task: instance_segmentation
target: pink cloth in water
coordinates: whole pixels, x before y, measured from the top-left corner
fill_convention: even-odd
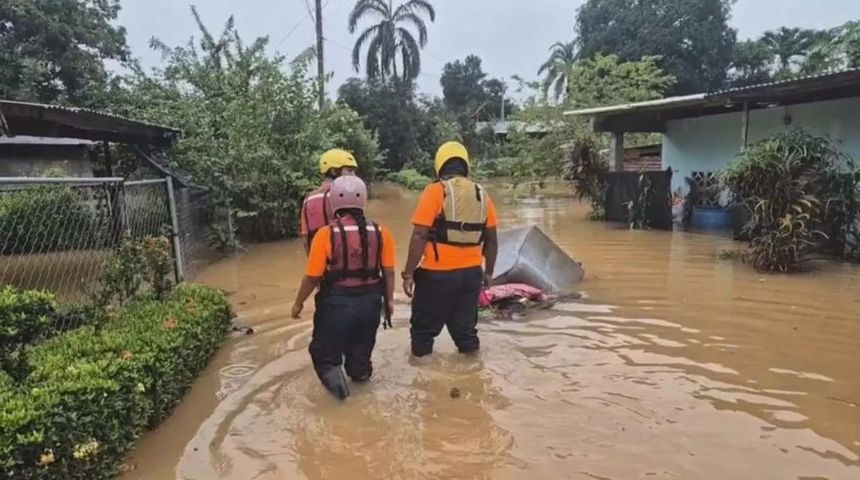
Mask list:
[[[520,283],[508,283],[510,284],[495,285],[485,289],[480,293],[478,303],[480,307],[484,308],[489,306],[493,303],[506,299],[517,297],[535,301],[544,301],[550,298],[539,289],[529,285]]]

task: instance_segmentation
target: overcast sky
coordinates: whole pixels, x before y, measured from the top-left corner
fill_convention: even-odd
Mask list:
[[[572,39],[575,11],[585,0],[432,0],[437,12],[436,22],[429,29],[429,43],[422,55],[423,72],[418,82],[420,89],[426,93],[440,94],[439,77],[442,67],[447,62],[474,53],[483,59],[485,72],[508,81],[513,74],[533,79],[539,66],[545,60],[548,47],[556,41]],[[142,59],[146,67],[158,65],[161,57],[148,48],[149,38],[156,36],[170,45],[184,43],[197,32],[190,11],[190,4],[196,4],[204,21],[213,31],[218,31],[230,14],[235,14],[238,29],[246,40],[269,35],[272,48],[288,56],[293,56],[314,43],[314,26],[308,11],[314,0],[122,0],[121,23],[128,29],[128,40],[134,55]],[[825,28],[860,19],[860,0],[737,0],[731,21],[742,39],[758,36],[762,32],[782,26]],[[335,73],[333,83],[335,87],[354,74],[351,64],[351,48],[355,38],[347,32],[347,16],[355,0],[323,0],[326,44],[326,70]]]

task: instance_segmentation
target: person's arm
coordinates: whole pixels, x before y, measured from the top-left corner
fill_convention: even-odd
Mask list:
[[[323,227],[320,231],[321,235],[316,235],[313,240],[309,251],[306,269],[292,309],[292,318],[298,319],[303,309],[304,303],[307,299],[314,291],[320,283],[325,271],[327,258],[331,247],[327,227]]]
[[[483,253],[485,261],[484,271],[485,277],[485,283],[489,286],[493,277],[498,251],[498,246],[497,231],[496,227],[487,227],[485,234],[485,239],[483,249]]]
[[[430,238],[432,225],[442,208],[443,193],[439,184],[430,184],[422,193],[412,219],[413,229],[409,245],[406,263],[402,275],[404,293],[411,298],[414,285],[414,273],[421,262],[426,245]]]
[[[308,297],[312,294],[319,284],[322,277],[314,277],[306,275],[303,278],[301,285],[296,297],[292,311],[292,318],[296,319],[300,318],[300,315],[303,309],[303,306]]]

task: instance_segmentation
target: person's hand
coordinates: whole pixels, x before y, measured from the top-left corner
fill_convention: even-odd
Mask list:
[[[384,319],[383,328],[386,330],[393,327],[392,320],[394,309],[393,303],[385,300],[384,309]]]
[[[489,288],[493,285],[493,281],[492,274],[489,274],[485,273],[483,277],[483,285],[485,288]]]
[[[303,304],[297,303],[295,303],[292,308],[291,315],[292,319],[300,319],[301,314],[303,309]]]
[[[408,274],[404,272],[400,275],[402,276],[403,290],[407,297],[412,298],[414,291],[414,278],[412,274]]]

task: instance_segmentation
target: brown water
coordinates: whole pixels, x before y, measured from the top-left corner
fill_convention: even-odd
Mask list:
[[[376,373],[372,384],[356,389],[344,405],[329,398],[315,379],[306,350],[311,330],[310,311],[299,322],[287,318],[304,262],[302,246],[296,242],[257,246],[208,270],[203,280],[230,291],[241,324],[254,326],[257,334],[231,339],[171,418],[141,442],[130,461],[137,468],[126,479],[449,479],[569,478],[574,479],[860,479],[860,268],[826,263],[815,273],[792,277],[757,275],[741,263],[717,258],[720,251],[736,247],[730,240],[687,233],[639,232],[583,220],[585,210],[568,198],[518,199],[496,192],[503,226],[538,224],[587,268],[587,280],[580,285],[587,298],[520,321],[485,322],[480,325],[484,349],[480,359],[461,359],[445,337],[432,358],[415,362],[408,355],[408,306],[399,308],[394,331],[380,332],[374,358]],[[415,195],[384,187],[370,208],[376,219],[390,226],[399,242],[406,242]],[[461,389],[461,398],[449,398],[452,386]]]

